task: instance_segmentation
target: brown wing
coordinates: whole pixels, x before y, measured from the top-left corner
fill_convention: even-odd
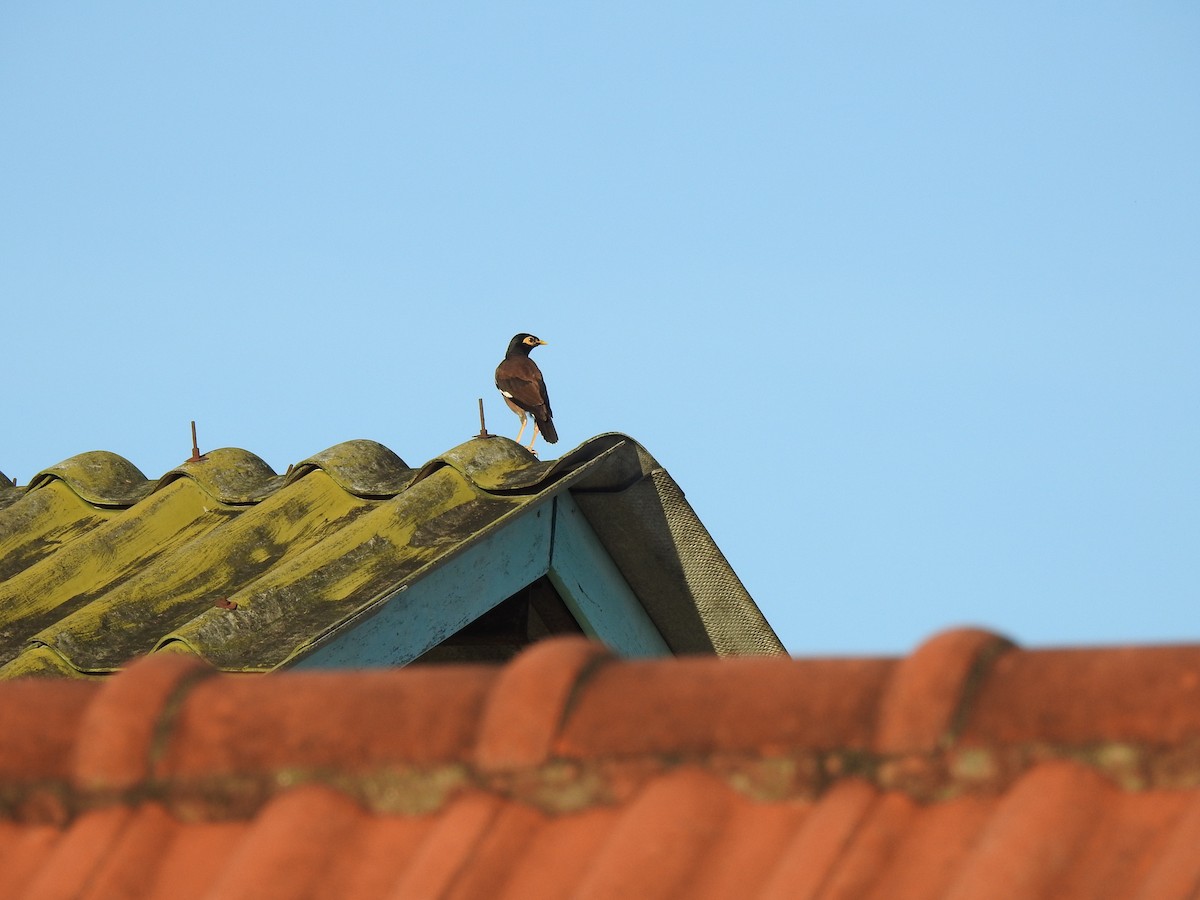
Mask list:
[[[496,386],[516,405],[532,413],[537,421],[550,420],[552,415],[548,395],[542,375],[536,364],[527,357],[515,357],[506,359],[496,368]]]

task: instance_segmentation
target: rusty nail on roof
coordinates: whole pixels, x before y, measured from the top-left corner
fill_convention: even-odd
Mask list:
[[[488,437],[490,436],[486,430],[483,399],[482,398],[478,398],[479,415],[481,428],[479,437]]]
[[[214,604],[215,607],[228,610],[236,610],[238,606],[237,602],[232,601],[225,597],[223,597],[216,600]]]
[[[201,461],[202,457],[199,451],[197,439],[196,423],[193,419],[191,422],[192,446],[192,454],[188,461],[193,462]]]

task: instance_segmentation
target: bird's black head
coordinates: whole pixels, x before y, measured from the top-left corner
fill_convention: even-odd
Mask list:
[[[531,334],[527,333],[519,333],[512,338],[508,346],[507,352],[507,356],[520,355],[528,356],[531,350],[538,346],[548,343]]]

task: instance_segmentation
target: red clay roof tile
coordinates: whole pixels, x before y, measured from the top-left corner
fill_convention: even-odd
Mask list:
[[[766,882],[783,855],[785,847],[813,806],[807,801],[763,803],[734,794],[718,851],[707,854],[698,864],[689,884],[689,896],[695,900],[723,900],[730,897],[759,896]]]
[[[525,653],[504,669],[482,720],[479,743],[475,758],[480,767],[491,770],[536,764],[545,761],[578,685],[613,656],[601,645],[582,640],[546,641],[541,653]]]
[[[95,871],[88,877],[84,895],[102,900],[119,900],[143,896],[147,872],[152,872],[177,833],[184,827],[160,806],[153,804],[146,804],[133,811],[116,835],[112,845],[98,862]]]
[[[1069,867],[1087,833],[1087,829],[1102,810],[1106,792],[1112,789],[1095,772],[1070,762],[1049,762],[1036,767],[1017,782],[1000,803],[976,843],[968,860],[947,892],[949,898],[973,899],[1052,896],[1051,892]]]
[[[267,804],[257,818],[253,828],[228,852],[226,864],[210,890],[210,895],[231,900],[284,900],[312,893],[318,894],[342,847],[352,845],[356,827],[364,815],[359,807],[342,794],[325,787],[309,785],[283,794]]]
[[[822,896],[834,898],[862,897],[877,881],[879,873],[887,867],[904,835],[910,830],[920,814],[916,803],[908,795],[898,792],[890,792],[880,796],[870,807],[822,889]]]
[[[482,792],[472,791],[456,797],[432,822],[405,870],[400,875],[390,897],[441,897],[449,893],[458,874],[469,869],[476,849],[484,840],[503,805],[501,798]]]
[[[975,844],[976,838],[995,807],[994,798],[966,795],[922,807],[913,815],[908,827],[895,843],[890,856],[876,873],[872,889],[862,895],[872,900],[923,900],[930,897],[941,897],[964,859]]]
[[[359,900],[381,900],[392,895],[400,873],[404,872],[432,822],[431,817],[387,816],[363,816],[353,836],[339,844],[336,857],[332,860],[323,883],[323,893],[317,896],[355,898]]]
[[[164,743],[157,769],[161,774],[189,778],[211,773],[234,774],[270,773],[281,768],[314,770],[336,766],[348,771],[371,769],[400,759],[413,766],[437,762],[466,761],[474,749],[480,716],[495,674],[485,666],[458,666],[450,668],[419,667],[401,670],[368,670],[353,675],[309,672],[289,674],[281,686],[275,676],[220,678],[197,686],[180,706],[170,740]]]
[[[0,897],[18,897],[27,896],[29,887],[54,851],[61,838],[61,832],[57,827],[49,825],[28,825],[5,821],[0,823]]]
[[[791,842],[785,846],[770,878],[760,896],[764,898],[814,898],[820,895],[832,872],[850,844],[854,835],[878,798],[878,793],[867,783],[857,779],[847,779],[837,783],[821,798],[812,811],[800,824]]]
[[[171,839],[159,859],[136,872],[142,877],[140,898],[159,900],[199,900],[213,896],[210,892],[212,885],[221,875],[245,835],[250,831],[252,824],[244,821],[177,821]],[[155,809],[155,805],[147,803],[142,808],[147,811]]]
[[[87,896],[89,885],[109,857],[114,854],[121,832],[136,813],[129,807],[115,805],[85,813],[74,821],[49,853],[36,873],[23,888],[26,895],[47,900],[67,900]]]
[[[1170,744],[1200,733],[1200,646],[1163,646],[1159,647],[1051,650],[1005,654],[996,661],[982,686],[963,735],[964,742],[994,743],[1034,740],[1075,744],[1105,740],[1117,732],[1126,740]]]
[[[642,897],[646,899],[676,896],[688,892],[700,863],[719,848],[720,839],[732,802],[732,795],[709,774],[692,769],[681,769],[650,782],[625,808],[588,870],[571,893],[580,898]]]
[[[1143,865],[1147,877],[1139,884],[1132,884],[1128,895],[1143,900],[1181,900],[1195,897],[1200,891],[1200,834],[1200,792],[1193,791],[1186,797],[1186,805],[1172,827],[1166,830],[1158,843],[1159,855],[1146,859]]]
[[[899,753],[935,749],[961,727],[960,719],[970,695],[983,680],[988,667],[996,657],[1012,646],[1009,641],[989,632],[975,629],[958,629],[935,636],[902,662],[889,682],[883,701],[875,739],[875,749],[882,753]]]
[[[746,657],[727,660],[729,664],[714,668],[703,658],[681,658],[669,669],[648,661],[632,661],[598,670],[568,715],[555,749],[565,755],[586,757],[625,753],[779,750],[795,746],[817,749],[849,748],[866,749],[870,744],[881,693],[895,664],[893,660],[798,660],[781,667],[769,658]]]
[[[59,681],[45,681],[29,679],[12,683],[11,690],[0,691],[0,731],[5,745],[0,755],[0,784],[8,785],[14,782],[34,782],[44,779],[62,779],[67,776],[76,745],[78,727],[83,714],[95,696],[97,687],[91,684],[74,683],[69,686]],[[29,727],[35,721],[38,727]]]
[[[546,823],[546,816],[542,812],[524,804],[505,803],[498,808],[493,818],[479,837],[464,863],[455,874],[453,881],[441,895],[451,900],[493,896],[498,885],[503,885],[512,867],[512,860],[520,855],[531,839]],[[416,896],[412,893],[396,893],[397,897]]]
[[[1114,791],[1105,797],[1102,809],[1088,825],[1085,841],[1079,848],[1057,889],[1069,896],[1103,897],[1107,894],[1128,895],[1145,880],[1150,868],[1163,855],[1163,845],[1175,828],[1186,805],[1186,796],[1176,793],[1155,795]]]
[[[12,682],[0,687],[0,897],[555,897],[559,896],[967,898],[1192,897],[1200,888],[1200,720],[1194,712],[1200,647],[1026,651],[980,631],[940,634],[904,660],[684,659],[628,662],[578,638],[542,642],[508,665],[234,676],[160,656],[136,664],[99,687],[64,681]]]
[[[552,900],[570,895],[583,878],[611,832],[621,812],[614,806],[598,806],[547,820],[531,838],[524,851],[513,859],[510,873],[502,887],[496,891],[497,900]]]
[[[156,655],[140,660],[138,678],[111,679],[104,684],[84,714],[77,752],[75,775],[80,786],[93,790],[127,790],[151,775],[150,766],[164,736],[163,726],[171,725],[172,707],[182,699],[183,693],[201,680],[215,676],[215,671],[195,658],[169,655]]]

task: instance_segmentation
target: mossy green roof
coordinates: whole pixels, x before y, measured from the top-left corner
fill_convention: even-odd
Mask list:
[[[105,450],[82,454],[41,472],[24,488],[4,483],[0,519],[0,679],[30,674],[104,675],[149,652],[190,652],[227,671],[268,671],[290,665],[381,602],[398,602],[396,592],[556,492],[569,490],[673,652],[780,652],[778,640],[670,478],[645,450],[624,435],[600,435],[556,460],[543,462],[505,437],[476,437],[415,470],[385,446],[369,440],[349,440],[276,473],[255,454],[232,448],[213,451],[152,481],[126,460]]]

